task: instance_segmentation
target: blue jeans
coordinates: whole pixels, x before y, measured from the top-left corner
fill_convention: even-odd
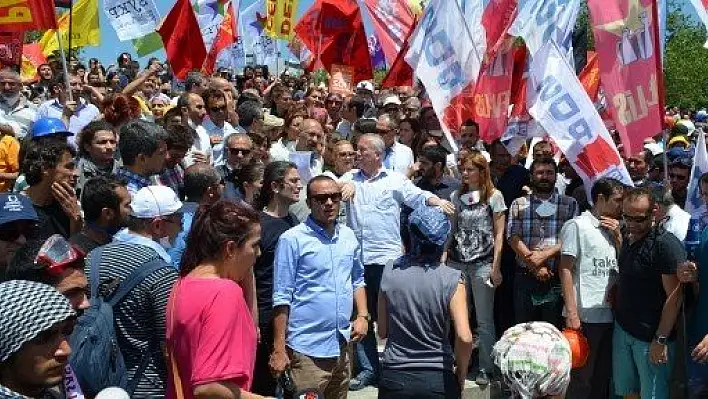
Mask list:
[[[367,305],[369,314],[371,315],[372,321],[369,325],[368,333],[360,343],[355,344],[356,356],[356,364],[358,372],[357,378],[372,377],[377,381],[380,373],[380,366],[373,321],[377,320],[377,303],[384,266],[373,264],[371,265],[366,265],[364,269],[364,277],[366,285]]]
[[[463,263],[448,261],[449,266],[463,272],[465,279],[468,301],[468,308],[470,312],[470,320],[476,319],[477,323],[477,333],[480,339],[479,356],[479,363],[480,369],[490,373],[494,371],[494,366],[491,356],[493,346],[496,341],[496,335],[494,319],[494,308],[495,288],[488,286],[486,283],[490,277],[491,269],[491,264],[485,263],[480,264]],[[474,315],[470,310],[474,309]]]
[[[670,390],[670,378],[673,367],[674,349],[674,343],[668,343],[668,362],[661,364],[653,364],[649,359],[650,342],[638,340],[622,329],[619,324],[615,323],[612,346],[613,350],[613,371],[615,394],[622,396],[639,393],[642,399],[668,399]]]
[[[457,399],[461,397],[461,389],[456,377],[452,371],[448,370],[425,370],[421,369],[403,370],[397,370],[384,368],[382,372],[379,386],[378,399]]]

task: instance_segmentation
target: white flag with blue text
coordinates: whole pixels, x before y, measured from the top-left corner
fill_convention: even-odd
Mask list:
[[[572,34],[581,4],[581,0],[526,0],[520,3],[518,14],[509,30],[509,34],[523,38],[532,57],[545,43],[551,40],[555,41],[563,54],[567,54],[572,57]]]
[[[700,194],[699,180],[702,175],[708,172],[708,153],[705,142],[705,133],[700,128],[696,131],[699,132],[693,162],[688,189],[685,210],[694,217],[699,217],[707,211],[706,206],[703,201]]]

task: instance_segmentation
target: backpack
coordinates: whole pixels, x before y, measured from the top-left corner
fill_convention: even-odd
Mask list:
[[[94,396],[103,389],[109,387],[119,387],[125,389],[131,397],[135,390],[149,363],[152,346],[143,354],[138,368],[134,376],[130,381],[127,377],[127,371],[124,359],[119,346],[115,327],[113,309],[126,295],[149,275],[157,270],[168,266],[163,260],[159,258],[145,264],[134,271],[104,298],[98,295],[99,289],[99,265],[104,247],[100,247],[95,250],[91,259],[88,279],[91,289],[90,306],[78,320],[70,339],[72,351],[70,362],[72,368],[84,393],[88,396]]]

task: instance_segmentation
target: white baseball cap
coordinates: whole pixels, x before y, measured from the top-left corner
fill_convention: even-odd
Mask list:
[[[374,91],[374,87],[372,82],[370,81],[362,81],[358,83],[356,87],[357,90],[361,89],[362,90],[367,90],[371,92],[372,94]]]
[[[161,217],[174,214],[181,211],[183,205],[175,193],[171,188],[164,186],[149,186],[140,189],[132,198],[130,203],[131,215],[137,218],[148,219]]]
[[[390,95],[386,97],[385,98],[382,105],[384,107],[390,104],[400,105],[402,104],[398,96],[394,95]]]

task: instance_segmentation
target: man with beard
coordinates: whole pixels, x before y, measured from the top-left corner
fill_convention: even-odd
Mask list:
[[[7,266],[15,251],[35,236],[38,217],[30,200],[25,196],[14,194],[0,194],[0,271],[4,270]]]
[[[205,163],[209,164],[213,160],[211,142],[209,134],[203,124],[207,115],[204,99],[198,94],[191,92],[186,92],[179,97],[177,104],[177,109],[179,109],[182,115],[182,121],[184,125],[193,128],[193,144],[183,162],[185,168],[190,166],[195,163]]]
[[[167,132],[161,127],[152,123],[140,120],[128,122],[120,130],[119,150],[123,161],[123,166],[117,170],[116,175],[120,178],[127,180],[127,189],[133,196],[138,190],[151,184],[150,177],[161,172],[164,168],[167,154]]]
[[[514,303],[516,322],[544,321],[561,328],[561,310],[562,304],[560,283],[557,273],[558,258],[561,247],[559,237],[563,224],[578,215],[578,206],[576,200],[571,197],[556,193],[554,189],[557,176],[557,165],[551,157],[540,157],[532,162],[530,169],[532,194],[514,200],[509,209],[509,218],[507,232],[507,238],[516,255],[515,295]]]
[[[615,283],[618,271],[617,260],[621,237],[619,221],[622,209],[624,190],[623,184],[615,179],[601,178],[594,183],[591,192],[593,207],[565,224],[561,233],[562,246],[559,272],[565,305],[566,329],[581,330],[588,340],[590,349],[588,361],[583,367],[573,370],[567,397],[582,399],[591,398],[607,398],[609,394],[609,383],[611,375],[613,320],[612,312],[607,293],[611,291]]]
[[[31,125],[37,118],[37,112],[33,104],[26,99],[21,93],[22,85],[19,74],[9,69],[3,69],[0,73],[0,116],[7,122],[13,122],[17,125],[13,126],[15,136],[18,140],[22,140],[28,134]]]
[[[130,213],[130,195],[124,182],[108,176],[99,176],[88,180],[84,186],[81,198],[81,208],[84,215],[85,224],[83,229],[78,233],[71,236],[69,241],[78,247],[86,254],[98,246],[108,244],[120,229],[127,226]]]
[[[85,100],[82,96],[83,86],[82,80],[76,75],[69,75],[69,83],[72,96],[72,101],[69,100],[66,89],[63,83],[53,86],[56,93],[57,97],[41,104],[38,108],[38,118],[43,118],[47,117],[61,119],[67,124],[68,130],[76,135],[89,123],[99,118],[101,114],[100,110],[94,105]]]

